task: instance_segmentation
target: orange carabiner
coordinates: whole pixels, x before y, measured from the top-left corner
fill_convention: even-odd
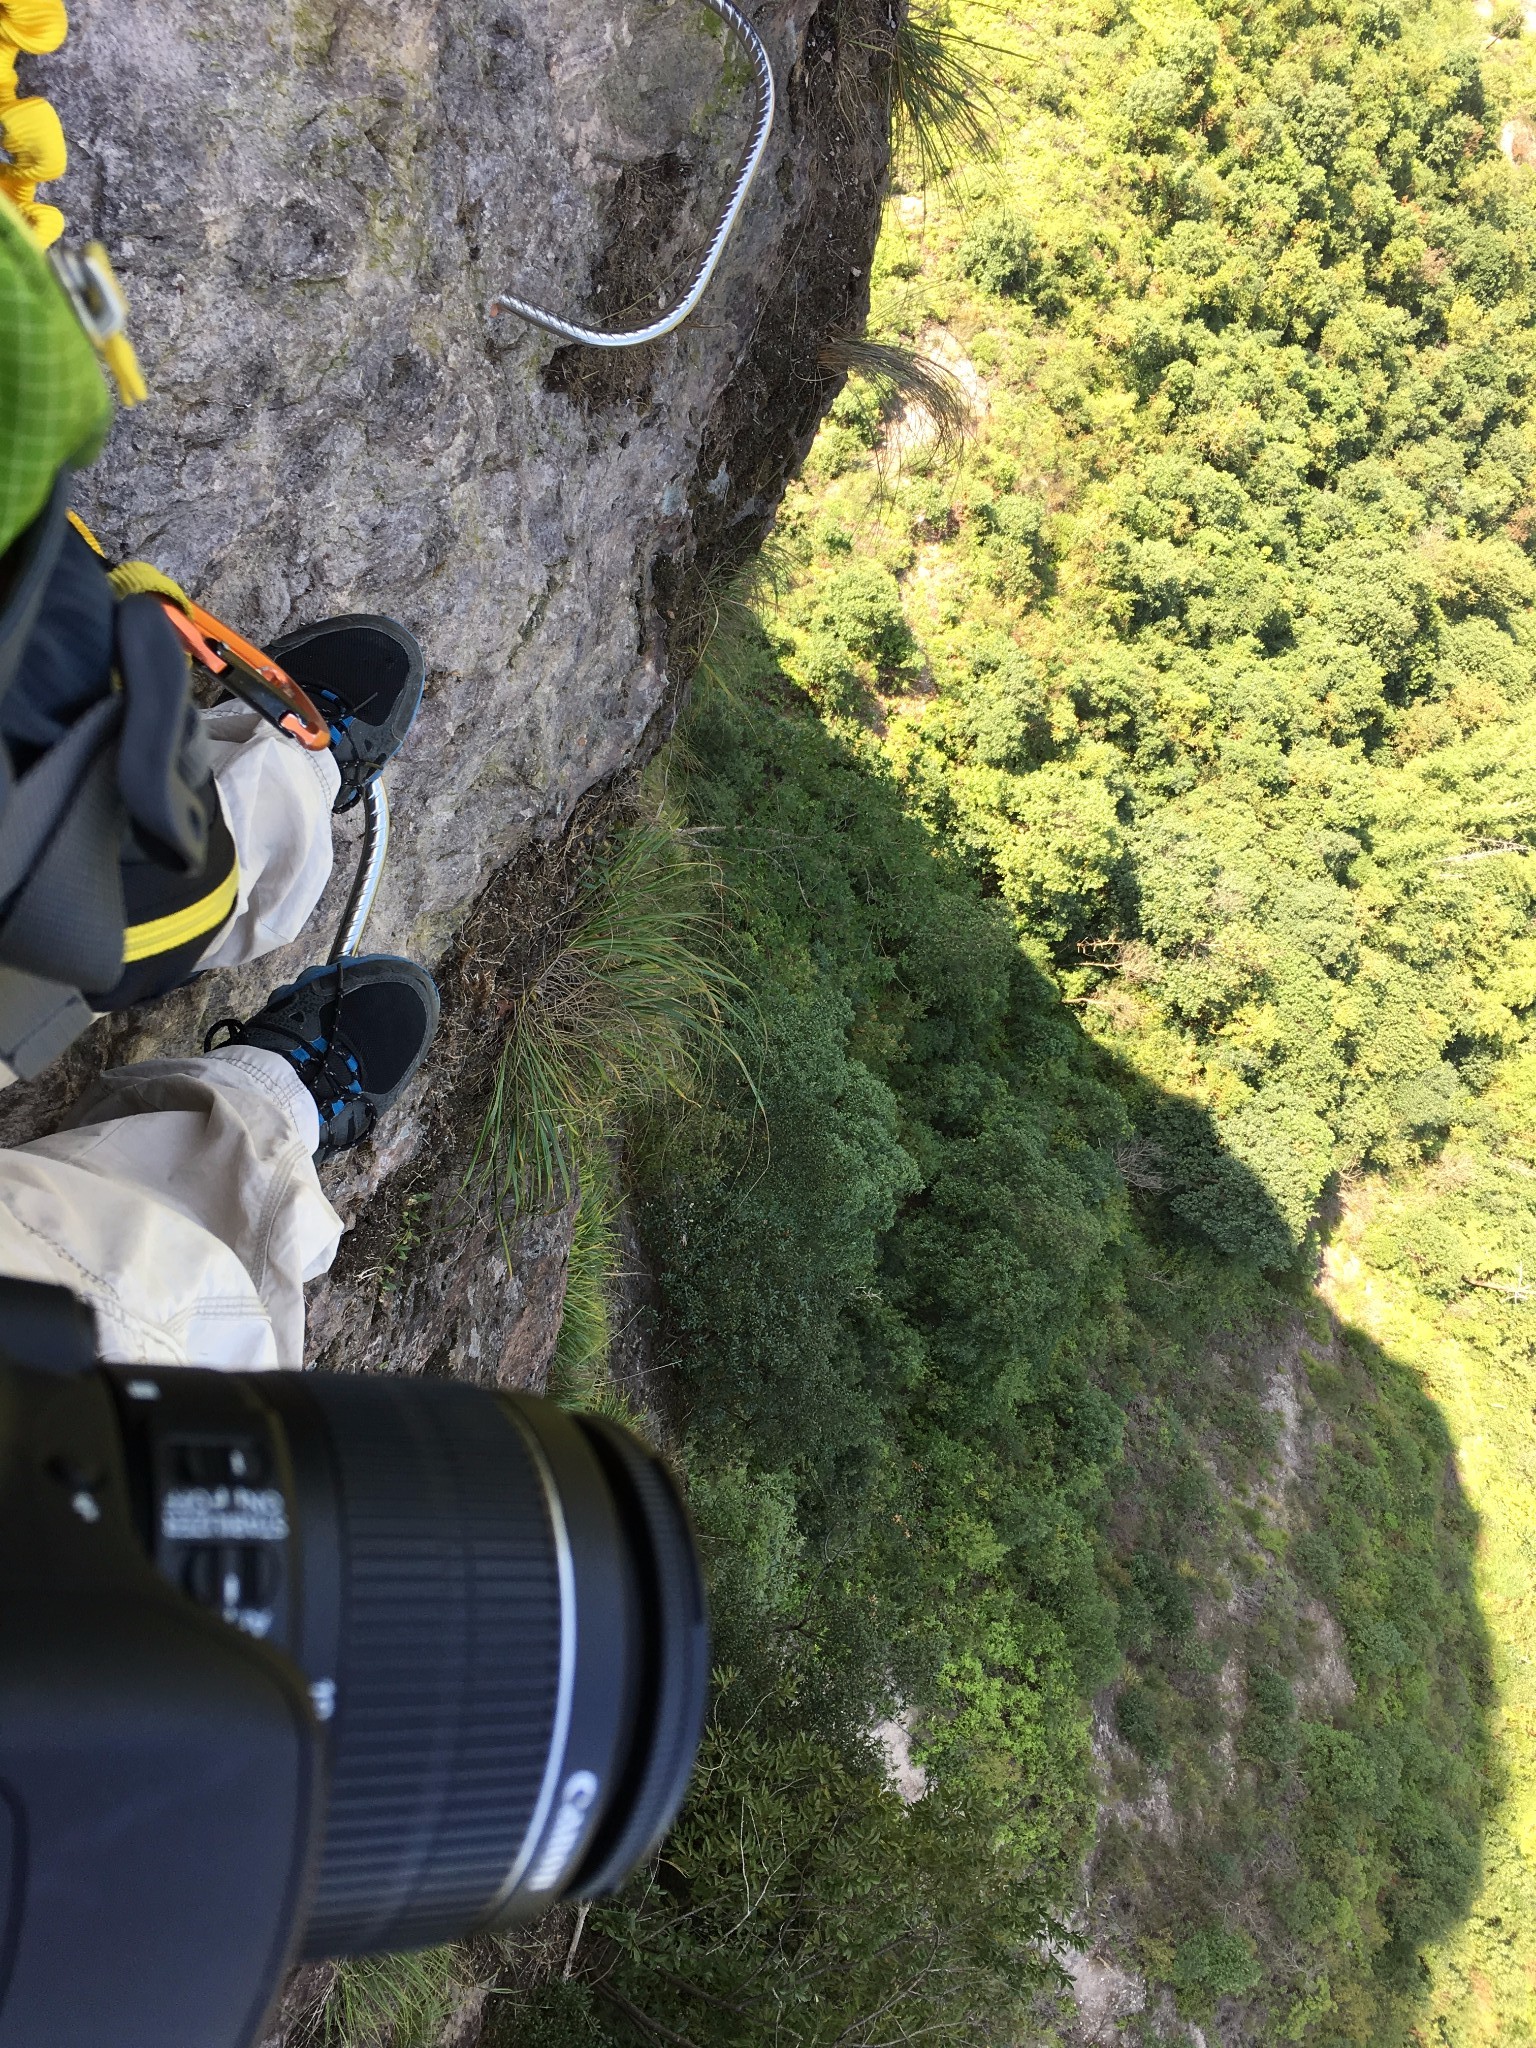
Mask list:
[[[330,726],[298,683],[265,653],[195,603],[190,605],[190,615],[168,598],[161,601],[169,621],[191,656],[271,722],[311,751],[322,751],[331,745]]]

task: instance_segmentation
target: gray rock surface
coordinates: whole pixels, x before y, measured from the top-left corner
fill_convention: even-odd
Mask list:
[[[609,324],[640,321],[687,283],[726,193],[749,122],[749,76],[696,0],[78,0],[67,45],[26,75],[59,108],[72,151],[67,177],[43,194],[65,208],[72,238],[105,240],[129,295],[151,402],[123,418],[78,500],[112,554],[151,558],[253,639],[340,611],[383,611],[405,620],[428,650],[428,696],[407,752],[391,773],[396,843],[367,943],[442,962],[492,876],[565,825],[582,795],[643,758],[665,735],[710,610],[705,584],[752,551],[839,380],[819,360],[828,334],[860,328],[886,163],[886,56],[896,0],[758,0],[753,10],[781,81],[780,123],[739,234],[695,320],[670,340],[621,357],[566,347],[485,305],[507,287]],[[345,891],[353,826],[337,824],[339,871],[310,935],[288,953],[104,1025],[53,1071],[0,1103],[0,1137],[13,1142],[46,1126],[91,1066],[186,1046],[211,1018],[255,1006],[278,978],[324,954]],[[419,1365],[494,1354],[515,1378],[535,1374],[558,1318],[560,1249],[534,1231],[532,1281],[493,1283],[489,1244],[470,1275],[385,1310],[394,1335]],[[451,1122],[439,1106],[395,1127],[337,1175],[337,1197],[350,1219],[406,1167],[419,1193],[458,1170],[422,1152]],[[330,1312],[323,1287],[312,1312],[332,1363],[361,1363],[343,1339],[373,1275],[344,1259]],[[450,1007],[477,964],[461,943],[445,991]],[[529,1286],[554,1307],[529,1320]]]

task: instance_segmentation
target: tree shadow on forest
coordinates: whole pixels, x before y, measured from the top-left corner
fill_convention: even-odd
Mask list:
[[[1397,2041],[1426,2016],[1426,1946],[1444,1941],[1468,1915],[1482,1882],[1484,1825],[1500,1780],[1488,1725],[1493,1689],[1490,1637],[1473,1585],[1478,1519],[1462,1489],[1449,1427],[1415,1371],[1327,1309],[1311,1287],[1323,1217],[1301,1245],[1260,1178],[1227,1148],[1216,1120],[1202,1106],[1154,1087],[1073,1020],[1084,1059],[1112,1082],[1131,1110],[1135,1134],[1116,1154],[1149,1259],[1130,1291],[1175,1341],[1155,1344],[1127,1396],[1125,1473],[1106,1527],[1127,1663],[1121,1681],[1097,1700],[1098,1747],[1112,1784],[1091,1866],[1096,1931],[1170,1988],[1179,2012],[1232,2042],[1278,2038],[1330,2043]],[[1268,2003],[1278,1974],[1289,1981],[1285,2004]],[[1039,1001],[1059,1001],[1034,968]],[[1180,1296],[1172,1315],[1148,1293]],[[1246,1271],[1259,1286],[1223,1286]],[[1169,1832],[1162,1786],[1178,1823]]]
[[[1477,1521],[1461,1491],[1447,1424],[1412,1370],[1328,1313],[1309,1285],[1315,1242],[1300,1247],[1273,1197],[1202,1107],[1154,1086],[1088,1033],[1041,970],[1018,958],[1013,1006],[1056,1067],[1107,1084],[1129,1111],[1132,1133],[1111,1146],[1134,1220],[1124,1279],[1136,1332],[1110,1392],[1126,1420],[1125,1458],[1106,1523],[1105,1577],[1117,1603],[1124,1675],[1095,1700],[1099,1750],[1113,1777],[1092,1862],[1093,1932],[1222,2038],[1384,2043],[1404,2035],[1423,2006],[1425,1945],[1444,1939],[1467,1914],[1480,1884],[1492,1689],[1489,1639],[1472,1584]],[[690,766],[732,793],[710,827],[743,858],[777,863],[829,949],[841,943],[822,881],[842,861],[850,900],[869,904],[934,870],[938,841],[866,754],[811,719],[783,678],[757,671],[710,713],[733,732],[692,734]],[[903,965],[895,977],[911,1017],[914,994]]]

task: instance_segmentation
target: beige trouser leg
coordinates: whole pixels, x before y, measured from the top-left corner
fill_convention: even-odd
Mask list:
[[[311,1157],[318,1138],[318,1110],[290,1065],[273,1052],[236,1046],[210,1055],[151,1062],[104,1073],[72,1114],[72,1127],[0,1156],[0,1268],[15,1276],[67,1285],[94,1306],[103,1356],[115,1362],[190,1364],[245,1369],[303,1364],[303,1282],[328,1269],[340,1238],[341,1223],[320,1188]]]
[[[245,964],[295,939],[308,921],[328,881],[332,868],[331,811],[341,781],[332,753],[309,753],[241,703],[231,703],[204,714],[220,799],[239,858],[240,880],[235,912],[201,960],[201,967],[220,968]]]
[[[274,1053],[233,1046],[210,1055],[145,1063],[103,1074],[70,1115],[68,1129],[0,1155],[0,1273],[65,1285],[93,1305],[104,1358],[119,1363],[197,1364],[238,1370],[302,1364],[304,1282],[328,1269],[341,1234],[340,1221],[321,1190],[311,1157],[318,1140],[318,1110],[290,1065]],[[204,957],[205,966],[234,966],[296,938],[322,893],[331,869],[330,809],[339,781],[331,756],[309,754],[239,705],[208,713],[218,786],[240,861],[240,891],[233,918]]]

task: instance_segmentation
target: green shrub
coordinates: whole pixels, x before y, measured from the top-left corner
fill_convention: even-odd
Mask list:
[[[1144,1553],[1134,1558],[1131,1565],[1132,1580],[1145,1608],[1154,1631],[1170,1637],[1185,1635],[1193,1625],[1194,1615],[1188,1587],[1173,1564],[1156,1554]]]
[[[997,206],[977,215],[958,244],[957,259],[961,272],[982,290],[997,296],[1022,296],[1028,291],[1040,268],[1036,237],[1028,219],[1013,209]]]
[[[1157,1696],[1152,1688],[1139,1682],[1129,1682],[1121,1687],[1116,1696],[1114,1710],[1116,1730],[1124,1741],[1146,1762],[1155,1766],[1166,1763],[1169,1753]]]
[[[1325,80],[1314,84],[1300,97],[1291,117],[1291,126],[1301,153],[1312,163],[1329,165],[1348,142],[1353,124],[1353,110],[1347,89]]]
[[[706,1733],[692,1792],[654,1876],[648,1872],[615,1901],[594,1906],[583,1941],[584,1981],[578,1991],[561,1984],[514,1993],[497,2019],[498,2039],[569,2043],[647,2038],[692,2041],[699,2048],[831,2048],[838,2040],[869,2038],[868,2020],[878,2014],[880,2037],[954,2044],[1016,2037],[1032,1992],[1049,1974],[1039,1943],[1046,1926],[1035,1895],[966,1821],[932,1794],[908,1809],[872,1764],[847,1762],[812,1736],[714,1725]]]
[[[1218,1998],[1243,1996],[1262,1981],[1262,1970],[1251,1938],[1245,1934],[1216,1927],[1202,1929],[1179,1944],[1169,1977],[1179,1995],[1181,2009],[1197,2014],[1208,2013]]]
[[[894,676],[910,658],[915,644],[904,614],[899,584],[889,571],[871,562],[836,571],[813,593],[807,609],[812,632],[858,660],[867,663],[882,677]]]
[[[827,632],[812,632],[799,643],[794,659],[797,675],[804,688],[831,714],[846,716],[855,714],[864,700],[864,687],[858,663],[845,645]]]
[[[1242,1728],[1240,1745],[1241,1753],[1249,1759],[1269,1765],[1285,1764],[1295,1753],[1297,1745],[1295,1700],[1291,1686],[1279,1673],[1261,1667],[1249,1671],[1247,1681],[1247,1709]]]
[[[1124,116],[1133,140],[1143,147],[1155,147],[1168,141],[1182,123],[1188,110],[1189,94],[1184,75],[1170,67],[1159,67],[1133,80],[1125,95]]]
[[[1050,705],[1039,665],[1009,642],[998,649],[986,648],[973,659],[973,681],[958,696],[969,741],[976,758],[989,767],[1016,770],[1036,764],[1050,749]]]
[[[879,393],[866,382],[853,380],[846,384],[828,412],[829,422],[848,431],[861,446],[869,450],[877,445],[884,424],[883,409]]]
[[[1292,1546],[1290,1555],[1298,1575],[1303,1584],[1325,1598],[1337,1592],[1343,1567],[1338,1551],[1323,1529],[1306,1529],[1301,1532]]]

